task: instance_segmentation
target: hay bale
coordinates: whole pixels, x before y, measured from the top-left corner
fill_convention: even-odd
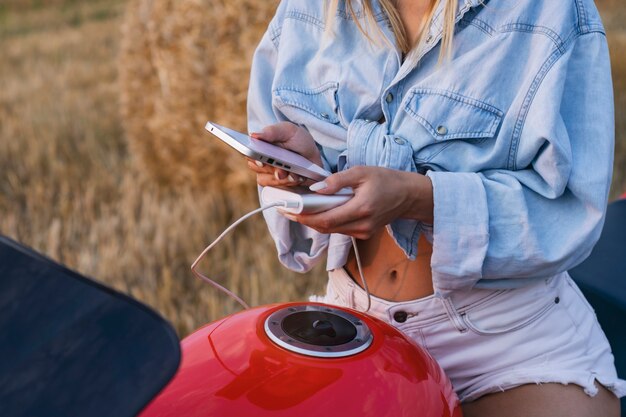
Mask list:
[[[279,1],[229,0],[131,0],[128,5],[122,31],[123,35],[119,64],[121,95],[121,111],[131,153],[142,170],[162,184],[174,186],[185,184],[199,190],[250,187],[252,177],[246,170],[241,157],[211,137],[203,128],[206,121],[210,120],[242,131],[246,131],[246,93],[252,55]]]

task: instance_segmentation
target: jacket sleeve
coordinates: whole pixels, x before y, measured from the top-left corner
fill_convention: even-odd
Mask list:
[[[574,267],[588,256],[599,237],[604,220],[613,162],[614,124],[612,88],[608,50],[605,35],[598,31],[579,36],[546,72],[530,103],[522,125],[518,141],[512,140],[510,170],[497,169],[475,173],[429,172],[434,191],[434,211],[432,268],[435,287],[442,291],[469,289],[481,280],[547,277]]]
[[[276,13],[254,54],[249,84],[247,110],[248,116],[248,128],[250,132],[259,131],[268,125],[287,120],[272,104],[272,89],[279,53],[279,48],[282,19],[287,2],[283,0],[280,4]],[[288,268],[297,272],[306,272],[312,268],[326,252],[330,235],[322,234],[310,228],[295,222],[290,221],[280,214],[276,209],[272,208],[263,212],[270,233],[275,242],[280,262]],[[263,188],[259,187],[259,194]]]

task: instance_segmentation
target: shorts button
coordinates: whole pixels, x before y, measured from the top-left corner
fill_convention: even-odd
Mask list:
[[[399,323],[403,323],[407,320],[408,314],[404,311],[398,311],[394,313],[393,317],[395,321]]]

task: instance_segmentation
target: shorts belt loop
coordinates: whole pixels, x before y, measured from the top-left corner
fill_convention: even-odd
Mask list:
[[[459,332],[464,333],[469,329],[465,325],[463,319],[454,306],[450,298],[446,297],[438,296],[444,308],[449,319],[454,325]]]

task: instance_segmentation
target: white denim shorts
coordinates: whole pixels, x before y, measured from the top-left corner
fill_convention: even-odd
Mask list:
[[[393,325],[414,340],[431,354],[445,370],[462,402],[472,401],[486,394],[502,391],[530,383],[550,383],[573,384],[581,386],[588,395],[593,396],[598,392],[597,381],[619,397],[626,395],[626,381],[618,379],[611,349],[592,308],[566,272],[557,276],[519,289],[499,290],[478,289],[453,293],[448,299],[435,295],[407,302],[392,302],[372,296],[369,314]],[[330,271],[326,295],[322,297],[313,296],[310,300],[333,304],[363,311],[367,305],[367,294],[348,275],[343,268]]]

